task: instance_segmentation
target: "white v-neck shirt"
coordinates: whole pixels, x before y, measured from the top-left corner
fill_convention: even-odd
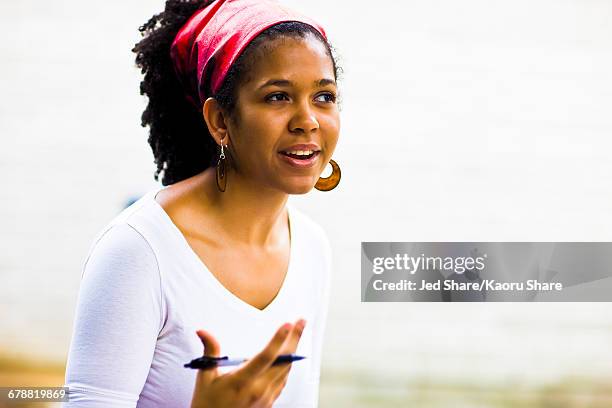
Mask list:
[[[296,351],[307,358],[293,363],[286,385],[276,402],[275,407],[317,407],[322,344],[330,292],[331,252],[329,242],[323,229],[294,207],[288,204],[291,246],[288,270],[278,294],[266,308],[261,310],[240,299],[219,282],[189,245],[183,235],[165,211],[153,198],[161,188],[156,188],[124,210],[97,235],[84,264],[65,376],[65,386],[69,388],[70,401],[63,407],[152,407],[175,408],[190,407],[197,370],[183,367],[185,363],[203,355],[203,344],[195,333],[198,328],[211,332],[219,342],[222,356],[250,358],[264,348],[281,324],[305,318],[307,322]],[[236,368],[224,367],[222,372]]]

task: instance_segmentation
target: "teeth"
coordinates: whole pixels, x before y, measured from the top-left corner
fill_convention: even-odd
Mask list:
[[[286,153],[297,155],[310,155],[314,153],[314,151],[312,150],[308,150],[304,151],[298,150],[300,151],[289,151]]]

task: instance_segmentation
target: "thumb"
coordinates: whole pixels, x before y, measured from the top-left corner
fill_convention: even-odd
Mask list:
[[[220,357],[220,346],[218,342],[212,334],[205,330],[196,330],[197,335],[202,342],[204,347],[203,355],[211,357]],[[214,367],[213,368],[203,369],[198,369],[198,372],[196,380],[196,386],[204,386],[212,382],[218,375],[218,368]]]
[[[196,333],[202,342],[204,346],[204,356],[215,357],[220,357],[220,346],[218,342],[212,334],[205,330],[201,329],[196,331]]]

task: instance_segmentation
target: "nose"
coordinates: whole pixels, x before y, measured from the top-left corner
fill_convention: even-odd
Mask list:
[[[289,124],[290,131],[294,133],[309,133],[316,130],[320,127],[315,115],[313,111],[310,106],[309,102],[303,102],[295,112]]]

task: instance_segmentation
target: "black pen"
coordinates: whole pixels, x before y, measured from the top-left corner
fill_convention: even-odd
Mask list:
[[[235,358],[231,359],[227,356],[221,357],[214,357],[204,356],[195,359],[188,363],[184,364],[185,368],[203,369],[222,366],[229,366],[238,365],[248,361],[248,359],[242,358]],[[306,357],[293,354],[288,354],[284,355],[279,355],[272,364],[273,365],[288,363],[304,359]]]

